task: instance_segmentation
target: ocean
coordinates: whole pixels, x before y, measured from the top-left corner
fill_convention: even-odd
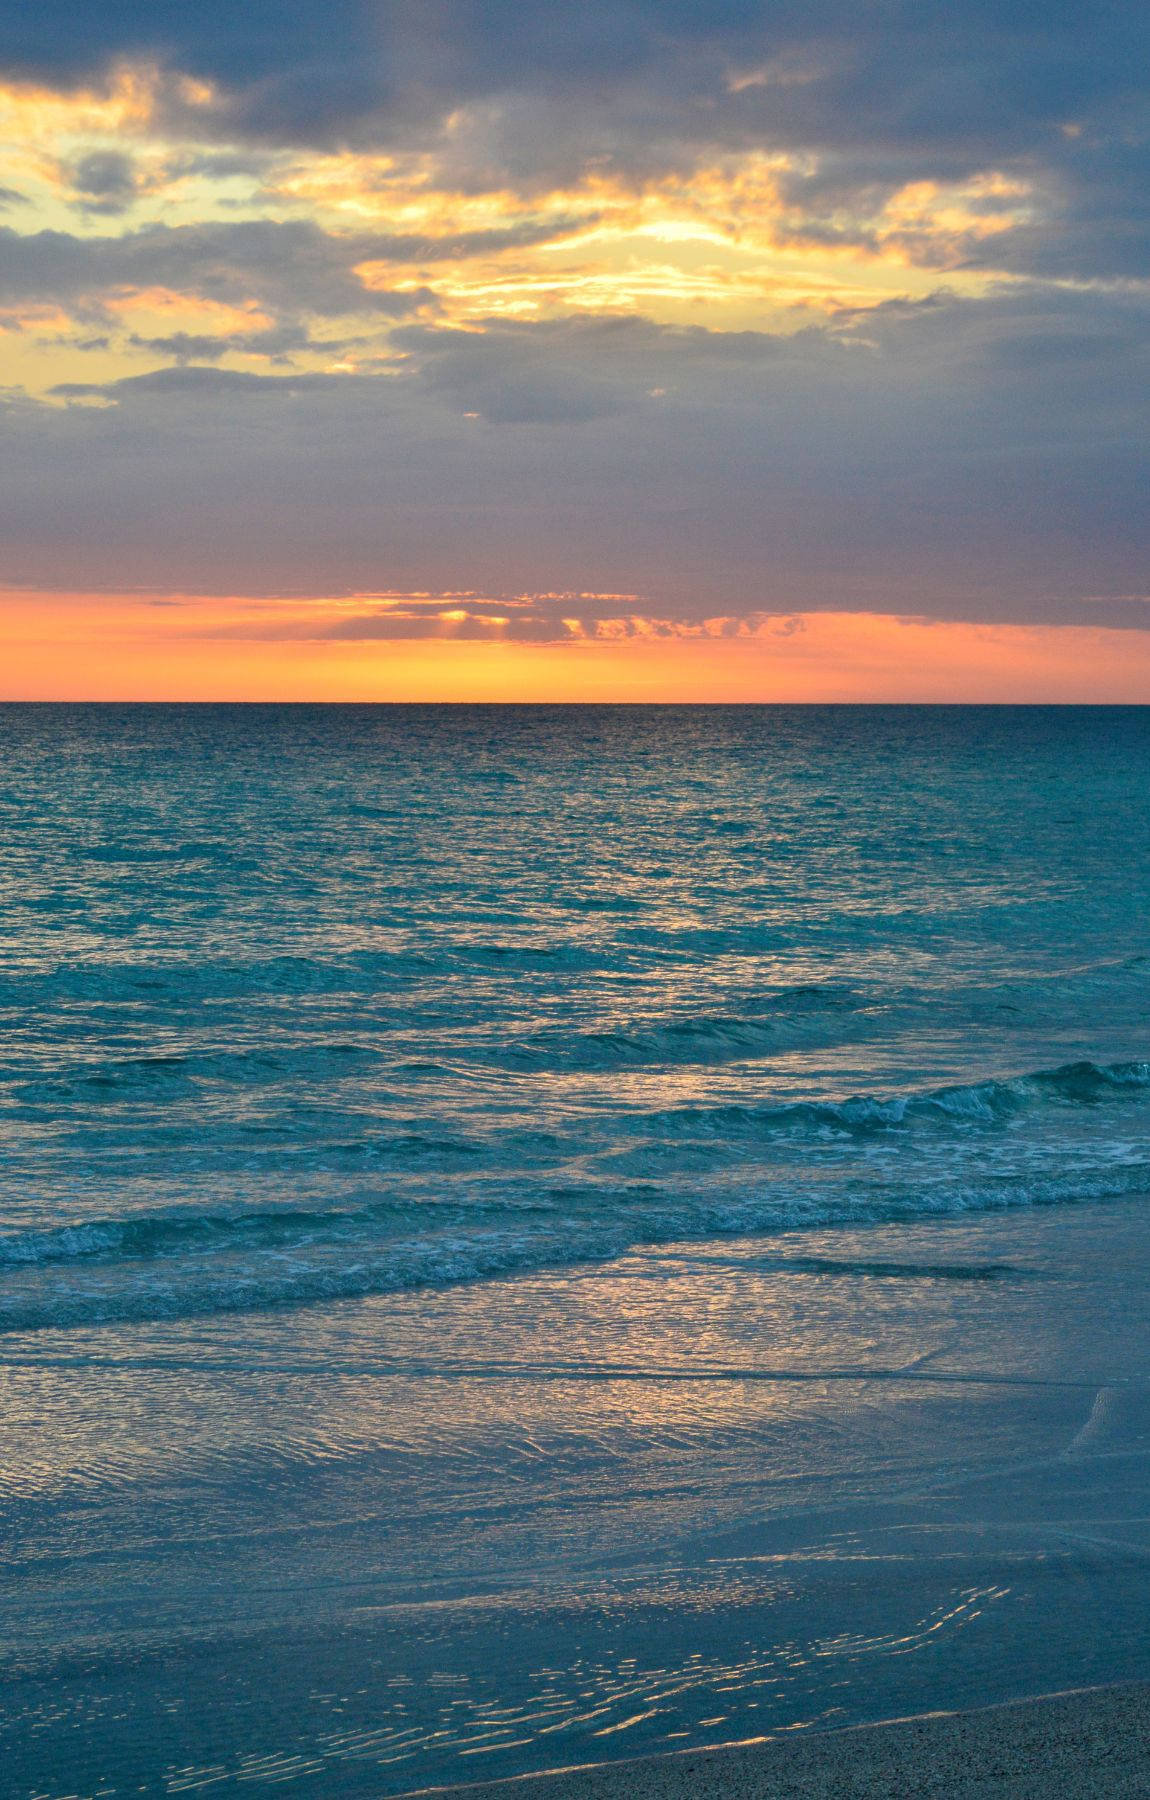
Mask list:
[[[1110,707],[4,706],[0,795],[0,1418],[1,1761],[12,1800],[178,1793],[376,1795],[1150,1674],[1150,1323],[1150,709]]]

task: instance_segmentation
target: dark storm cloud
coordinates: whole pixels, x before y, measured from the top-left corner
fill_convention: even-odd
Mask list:
[[[9,581],[153,584],[162,591],[366,591],[383,585],[504,592],[568,589],[646,593],[656,615],[688,621],[716,613],[837,607],[996,619],[1143,623],[1150,527],[1144,504],[1150,408],[1144,312],[1135,298],[1026,288],[974,301],[892,306],[864,319],[866,342],[810,331],[789,339],[664,329],[638,321],[488,327],[486,334],[403,332],[409,360],[398,380],[345,375],[268,377],[186,366],[71,394],[114,404],[11,407],[4,521]]]

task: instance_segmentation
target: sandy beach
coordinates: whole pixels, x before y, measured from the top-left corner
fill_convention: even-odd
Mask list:
[[[1057,1795],[1063,1800],[1150,1795],[1150,1684],[1135,1683],[1078,1691],[957,1713],[941,1713],[840,1731],[756,1741],[694,1752],[461,1787],[422,1789],[413,1792],[479,1800],[709,1800],[882,1800],[945,1796],[949,1800],[1019,1800]]]

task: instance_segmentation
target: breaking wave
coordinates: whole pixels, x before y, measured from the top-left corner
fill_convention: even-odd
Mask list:
[[[1078,1062],[1021,1076],[886,1098],[866,1096],[771,1107],[687,1107],[631,1122],[681,1145],[687,1136],[742,1141],[746,1155],[724,1181],[547,1182],[544,1173],[523,1169],[519,1181],[447,1183],[432,1197],[405,1198],[401,1191],[335,1207],[143,1211],[0,1235],[0,1331],[62,1328],[283,1307],[521,1273],[561,1264],[608,1258],[644,1244],[842,1224],[854,1225],[1110,1198],[1146,1190],[1150,1177],[1150,1131],[1116,1156],[1109,1136],[1091,1152],[1068,1156],[1066,1135],[1016,1141],[1008,1127],[1030,1115],[1058,1123],[1058,1108],[1075,1113],[1136,1100],[1150,1089],[1150,1062]],[[879,1137],[893,1153],[875,1165],[866,1147]],[[746,1146],[747,1138],[773,1146],[767,1159]]]

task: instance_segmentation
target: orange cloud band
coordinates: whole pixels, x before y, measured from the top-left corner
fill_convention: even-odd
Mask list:
[[[284,619],[293,603],[207,598],[152,602],[146,597],[11,592],[0,596],[0,641],[4,646],[0,697],[10,700],[623,701],[769,701],[1143,702],[1150,691],[1150,631],[1080,626],[1024,626],[914,620],[879,614],[809,613],[760,621],[737,636],[648,633],[538,643],[444,637],[411,639],[247,638],[235,635],[237,619],[263,609]]]

